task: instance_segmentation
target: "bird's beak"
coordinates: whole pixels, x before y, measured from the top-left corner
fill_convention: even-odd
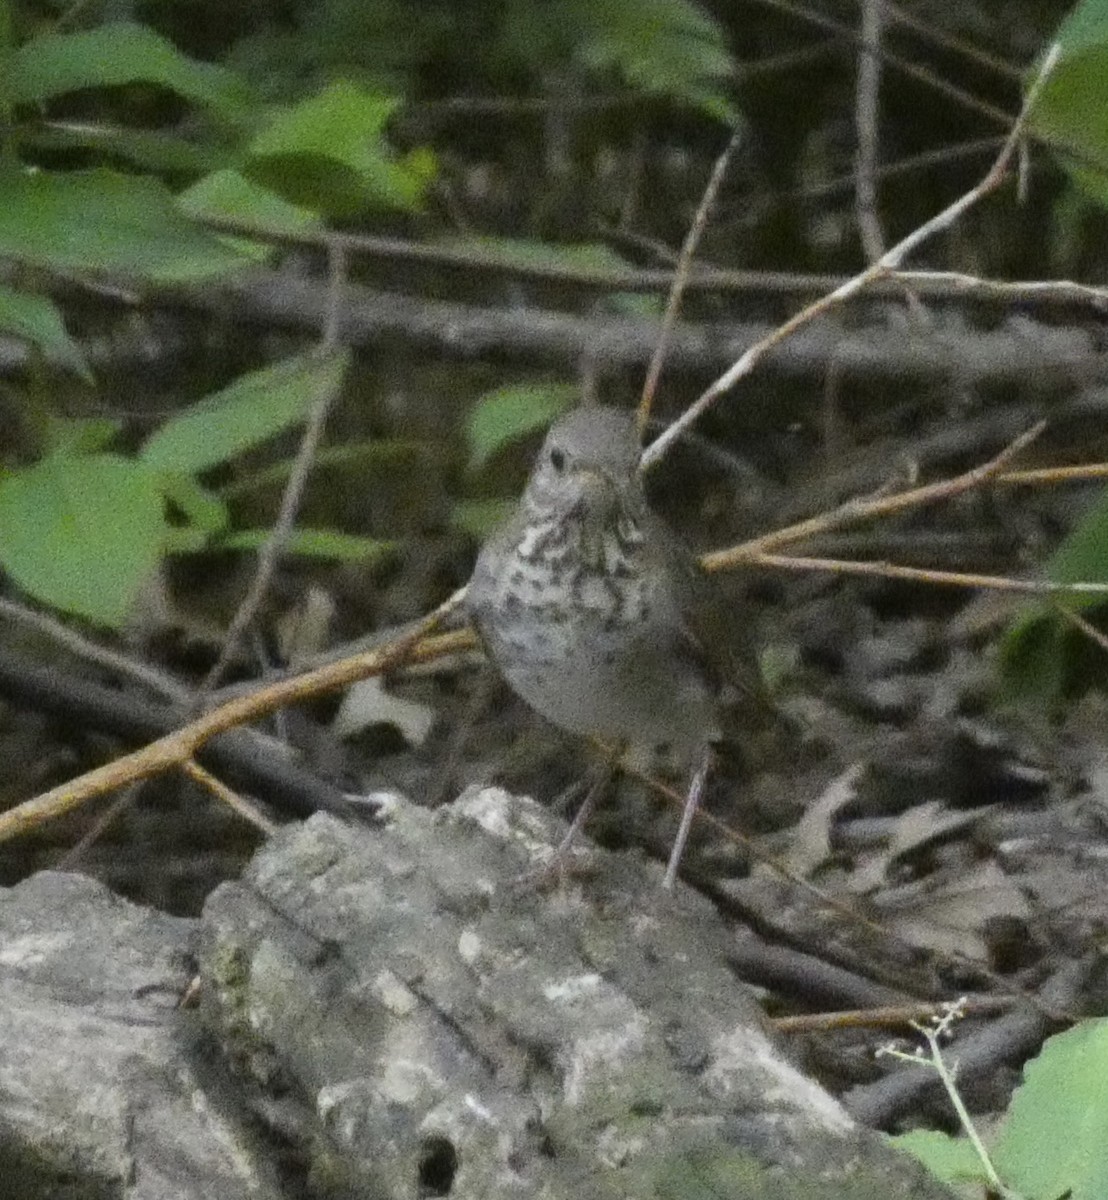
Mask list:
[[[585,490],[594,495],[600,495],[608,493],[614,490],[614,482],[608,474],[595,468],[579,467],[574,472]]]
[[[581,501],[588,512],[603,519],[619,504],[619,490],[610,475],[596,468],[578,467],[575,471],[575,477],[580,487]]]

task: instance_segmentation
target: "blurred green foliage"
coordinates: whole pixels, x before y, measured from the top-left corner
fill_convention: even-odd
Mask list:
[[[25,411],[55,417],[51,380],[70,376],[96,388],[89,357],[71,333],[72,313],[57,302],[62,278],[164,286],[224,279],[279,254],[248,230],[316,234],[329,227],[415,231],[429,242],[472,250],[488,259],[612,272],[613,289],[587,298],[600,311],[657,314],[660,298],[617,291],[624,260],[585,223],[567,237],[550,196],[574,212],[622,219],[599,163],[630,127],[611,115],[665,105],[716,150],[740,116],[731,31],[702,0],[430,0],[416,6],[399,0],[290,0],[282,6],[259,0],[221,12],[207,0],[68,5],[41,0],[23,7],[4,6],[0,37],[0,253],[13,267],[0,289],[0,330],[33,348]],[[56,572],[34,566],[13,530],[33,495],[95,487],[101,458],[106,488],[126,507],[152,502],[161,522],[133,521],[135,536],[167,549],[200,548],[231,539],[226,505],[205,493],[206,474],[298,422],[310,403],[312,380],[292,373],[289,389],[245,378],[235,401],[239,431],[227,440],[215,421],[232,417],[219,403],[172,418],[133,455],[134,431],[122,426],[100,448],[58,451],[41,438],[7,448],[0,469],[0,563],[39,600],[113,625],[138,590],[139,567],[120,573],[104,591],[59,586]],[[526,216],[480,224],[444,218],[467,180],[447,139],[432,147],[437,121],[448,121],[452,102],[483,98],[551,103],[542,120],[565,160],[551,167]],[[1108,159],[1103,105],[1105,0],[1085,0],[1058,29],[1062,54],[1031,118],[1081,184],[1090,163]],[[447,520],[470,531],[485,530],[499,504],[478,478],[511,446],[549,421],[575,394],[568,380],[473,387],[466,430],[472,498],[457,501]],[[490,146],[474,194],[509,194],[534,168],[510,122],[486,131],[479,119],[468,123],[465,136]],[[182,434],[193,422],[193,456],[149,485],[150,455]],[[1028,619],[1039,632],[1012,642],[1043,647],[1041,609]],[[201,222],[228,218],[247,233],[226,234]],[[61,535],[46,547],[62,562],[74,551]],[[582,300],[553,282],[554,302]],[[1094,551],[1081,577],[1101,579]],[[198,450],[204,430],[223,456]],[[317,538],[296,547],[321,554],[327,539]],[[1045,668],[1058,666],[1053,644],[1040,657]],[[132,559],[146,571],[157,556],[145,551]],[[94,555],[73,570],[96,575]]]
[[[298,423],[318,397],[339,388],[350,357],[344,350],[306,354],[239,377],[234,384],[170,417],[132,457],[106,450],[118,431],[113,422],[49,422],[42,457],[29,465],[10,468],[0,475],[0,562],[22,588],[45,603],[104,625],[121,625],[152,570],[164,554],[208,548],[257,549],[258,531],[231,531],[227,506],[201,483],[199,476]],[[298,530],[293,538],[294,552],[315,556],[375,558],[387,547],[377,540],[343,537],[332,532]]]
[[[0,464],[0,564],[35,600],[105,625],[121,625],[150,573],[165,554],[211,547],[255,549],[262,532],[231,529],[228,504],[206,486],[205,476],[299,423],[320,392],[341,387],[347,356],[313,352],[252,372],[169,418],[131,454],[123,423],[81,424],[54,411],[48,379],[70,372],[95,389],[95,376],[53,295],[55,279],[77,277],[138,286],[219,280],[275,256],[273,247],[249,238],[249,227],[288,234],[318,231],[334,220],[359,224],[424,212],[443,167],[427,144],[395,145],[392,128],[430,69],[464,69],[496,86],[542,94],[551,79],[577,78],[684,105],[710,119],[734,121],[731,57],[721,27],[693,0],[613,0],[600,6],[578,0],[511,0],[507,4],[336,0],[277,9],[260,3],[226,15],[228,35],[214,40],[190,29],[185,7],[153,1],[147,4],[7,7],[0,12],[0,252],[14,268],[0,291],[0,331],[26,342],[33,354],[24,425],[35,433]],[[468,430],[474,466],[551,418],[575,393],[568,384],[502,389],[477,401]],[[498,239],[495,252],[619,270],[623,260],[606,248]],[[336,558],[377,556],[387,543],[318,529],[296,531],[291,552]],[[467,529],[488,523],[487,502],[460,505],[454,523]],[[656,299],[628,296],[612,300],[626,311],[655,311]],[[197,222],[230,219],[248,232],[231,237]]]
[[[1049,142],[1077,184],[1101,205],[1108,203],[1108,107],[1105,103],[1105,81],[1108,77],[1108,4],[1103,0],[1083,0],[1071,10],[1048,45],[1056,48],[1056,58],[1030,115],[1030,127]],[[1031,78],[1046,60],[1044,55]]]
[[[466,431],[470,454],[470,465],[474,468],[480,467],[506,445],[528,434],[544,428],[574,403],[578,396],[577,385],[551,383],[518,385],[497,389],[482,396],[471,410]]]
[[[1053,53],[1053,63],[1029,114],[1029,127],[1046,139],[1086,201],[1104,209],[1108,202],[1108,0],[1081,0],[1058,27],[1029,78],[1029,86]],[[1079,637],[1059,609],[1086,610],[1095,619],[1097,608],[1105,608],[1104,597],[1073,595],[1051,601],[1027,603],[1001,645],[1000,663],[1007,694],[1054,707],[1103,675],[1101,652]],[[1095,501],[1045,565],[1046,579],[1061,583],[1108,583],[1108,492]],[[1072,197],[1062,208],[1072,218],[1078,206]],[[1098,657],[1091,671],[1087,666],[1090,648]]]

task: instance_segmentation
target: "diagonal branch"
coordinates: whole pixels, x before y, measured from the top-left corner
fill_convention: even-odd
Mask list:
[[[1056,43],[1047,55],[1039,73],[1028,89],[1022,109],[993,165],[980,182],[931,219],[915,229],[862,272],[802,310],[752,346],[696,400],[690,408],[646,449],[641,460],[641,469],[648,469],[725,393],[744,377],[775,347],[803,326],[859,293],[876,281],[888,277],[916,249],[938,233],[947,229],[982,199],[998,188],[1007,176],[1033,105],[1059,57],[1060,48]]]
[[[709,571],[723,570],[744,563],[753,557],[837,528],[951,498],[977,487],[998,475],[1011,460],[1041,435],[1047,426],[1041,422],[1017,438],[989,461],[958,476],[901,492],[870,499],[852,499],[832,510],[779,530],[774,531],[731,548],[706,555],[701,564]]]
[[[460,603],[464,593],[457,592],[414,627],[409,633],[389,644],[257,690],[223,704],[163,738],[0,814],[0,842],[27,831],[42,821],[65,814],[94,797],[173,768],[186,768],[204,744],[227,730],[250,722],[276,709],[384,672],[403,664],[423,662],[474,647],[475,636],[467,629],[431,637],[440,624]]]

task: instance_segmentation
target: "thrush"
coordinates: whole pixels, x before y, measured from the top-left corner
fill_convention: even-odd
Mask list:
[[[699,762],[665,874],[665,886],[672,886],[705,779],[711,748],[724,733],[723,706],[737,699],[764,705],[752,651],[743,647],[713,580],[705,575],[685,545],[649,507],[639,469],[640,447],[632,415],[610,407],[578,408],[555,423],[544,441],[517,510],[483,547],[467,590],[468,609],[488,654],[511,688],[536,711],[564,730],[624,746],[638,759],[663,747],[688,764]]]

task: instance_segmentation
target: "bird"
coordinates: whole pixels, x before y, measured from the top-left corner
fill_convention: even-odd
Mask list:
[[[685,763],[697,763],[662,884],[672,889],[716,745],[725,734],[724,706],[744,699],[766,704],[753,651],[735,627],[714,581],[704,573],[688,548],[649,506],[639,468],[641,448],[633,415],[612,406],[576,407],[552,425],[539,452],[517,509],[481,548],[465,595],[468,612],[488,655],[512,690],[537,712],[565,731],[615,744],[639,762],[662,746]],[[580,827],[590,805],[587,800],[571,827],[570,838]]]

